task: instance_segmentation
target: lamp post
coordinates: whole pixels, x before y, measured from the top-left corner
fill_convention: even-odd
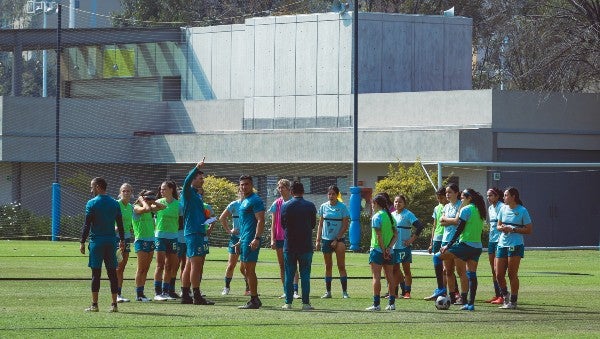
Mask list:
[[[349,229],[350,246],[350,250],[356,251],[360,249],[361,228],[360,225],[361,194],[361,189],[358,185],[358,93],[359,89],[358,82],[358,32],[358,19],[359,9],[358,0],[355,0],[353,14],[353,64],[353,93],[354,103],[353,126],[353,145],[354,150],[353,154],[353,185],[350,189],[350,215],[351,221]]]

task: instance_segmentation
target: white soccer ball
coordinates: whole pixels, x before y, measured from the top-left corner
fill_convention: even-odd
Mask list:
[[[447,310],[450,308],[451,302],[449,298],[445,296],[439,296],[435,301],[435,307],[439,310]]]

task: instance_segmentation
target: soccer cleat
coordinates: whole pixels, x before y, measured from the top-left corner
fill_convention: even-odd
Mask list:
[[[117,302],[120,303],[126,302],[130,302],[130,299],[124,298],[120,295],[117,295]]]
[[[240,309],[259,309],[261,305],[258,303],[256,303],[251,300],[244,305],[237,307]]]
[[[179,299],[181,298],[176,292],[172,291],[171,290],[168,294],[169,297],[174,299]]]
[[[504,303],[504,298],[501,296],[500,296],[496,298],[490,302],[491,304],[498,305],[503,305]]]
[[[455,305],[466,305],[462,299],[461,297],[457,297],[455,301],[452,303]]]
[[[396,308],[395,304],[388,304],[385,309],[385,310],[389,311],[393,311],[397,309]]]
[[[165,301],[169,299],[163,294],[157,294],[159,295],[154,295],[156,296],[152,299],[155,301]]]
[[[99,312],[99,309],[97,305],[92,305],[84,310],[86,311],[84,312]]]
[[[485,303],[491,303],[498,298],[499,298],[499,296],[495,296],[487,300],[485,300]]]
[[[445,296],[446,294],[446,290],[447,289],[443,288],[442,289],[436,288],[431,296],[424,298],[424,300],[435,300],[440,296]]]
[[[141,302],[149,302],[152,300],[148,298],[144,295],[142,295],[137,297],[136,296],[136,301]]]
[[[287,310],[293,309],[292,308],[292,304],[287,304],[287,303],[283,305],[282,308],[282,309]]]
[[[172,297],[167,293],[164,293],[161,295],[169,301],[176,300],[176,298]]]
[[[403,299],[411,299],[411,295],[410,292],[406,292],[405,294],[404,292]]]
[[[459,309],[462,310],[474,311],[474,305],[464,304],[466,305],[464,305]]]
[[[114,313],[118,312],[118,309],[117,304],[112,304],[111,307],[108,312],[110,313]]]
[[[230,288],[226,287],[224,287],[221,293],[221,295],[228,295],[230,291]]]
[[[324,299],[328,298],[332,298],[331,292],[329,291],[328,291],[320,298]]]
[[[501,309],[516,309],[517,307],[517,306],[516,302],[512,303],[514,302],[509,302],[499,307]]]
[[[286,294],[285,293],[283,294],[282,295],[277,298],[279,299],[285,299],[286,298]],[[246,295],[250,295],[249,291],[246,291],[249,293]]]
[[[186,297],[187,296],[182,296],[181,300],[181,304],[193,304],[193,300],[192,298],[188,296]]]
[[[314,309],[314,307],[310,305],[312,304],[303,304],[302,306],[302,310],[305,311],[315,310]]]
[[[345,290],[342,294],[343,299],[346,299],[350,298],[347,292]]]
[[[297,293],[299,292],[295,291],[294,292],[293,298],[295,299],[299,299],[302,297]]]
[[[215,302],[208,300],[201,296],[200,298],[194,299],[193,300],[193,304],[196,305],[214,305],[215,303]]]
[[[367,311],[380,311],[381,309],[380,305],[373,305],[365,309]]]

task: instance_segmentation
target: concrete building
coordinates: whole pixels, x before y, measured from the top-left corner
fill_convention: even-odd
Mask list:
[[[87,181],[94,175],[106,176],[111,184],[130,180],[135,188],[152,187],[167,177],[181,180],[191,165],[206,155],[208,173],[233,178],[244,172],[255,176],[260,194],[270,204],[277,177],[299,178],[310,186],[308,198],[323,202],[327,185],[337,183],[346,194],[352,178],[351,15],[321,14],[247,19],[246,24],[186,29],[180,41],[97,47],[76,46],[64,53],[65,97],[62,101],[60,153],[64,214],[79,214],[87,195]],[[383,14],[361,14],[359,29],[359,179],[364,187],[373,187],[378,179],[386,175],[389,165],[399,162],[411,163],[419,159],[433,170],[438,162],[598,162],[600,155],[599,94],[543,94],[471,89],[471,19]],[[490,186],[517,186],[534,219],[534,234],[528,237],[528,246],[598,245],[599,236],[591,221],[600,216],[600,210],[592,200],[600,182],[599,169],[572,174],[531,169],[455,168],[445,169],[459,179],[460,187],[472,187],[481,192]],[[0,182],[0,198],[5,202],[16,201],[45,215],[50,212],[50,184],[53,180],[54,140],[54,98],[3,97],[0,106],[2,128],[0,172],[7,180]],[[131,65],[125,73],[110,74],[111,62]],[[94,66],[96,73],[72,65],[82,60]],[[577,187],[577,198],[566,200],[563,192],[572,192]],[[109,58],[123,50],[128,50],[120,57]]]

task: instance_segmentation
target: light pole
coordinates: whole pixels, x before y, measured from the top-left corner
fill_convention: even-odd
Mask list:
[[[47,15],[52,13],[52,12],[56,7],[56,2],[52,1],[28,1],[28,13],[31,9],[31,13],[38,13],[41,11],[43,18],[43,29],[47,29]],[[43,72],[42,97],[47,97],[47,84],[48,80],[47,59],[47,50],[43,50],[42,60]]]

